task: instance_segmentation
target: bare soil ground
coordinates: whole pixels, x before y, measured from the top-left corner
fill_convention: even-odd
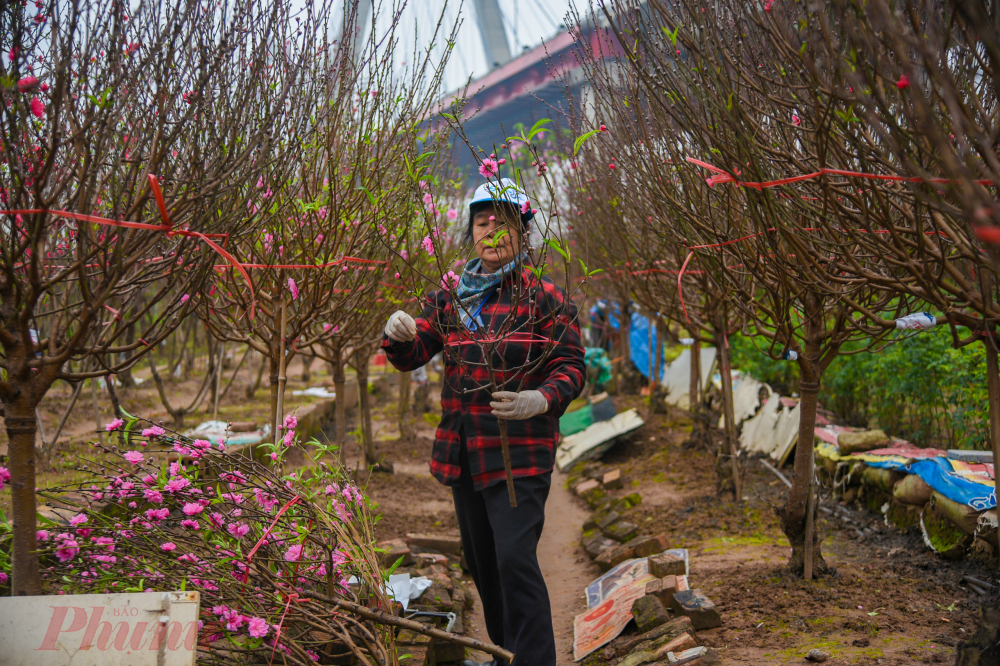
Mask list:
[[[602,462],[621,466],[626,487],[617,493],[639,492],[644,499],[630,517],[648,534],[667,533],[675,546],[691,550],[691,586],[702,590],[721,608],[723,627],[698,633],[705,644],[718,650],[722,663],[804,664],[804,654],[816,647],[830,655],[827,664],[880,664],[953,663],[955,643],[973,634],[978,606],[984,600],[962,583],[963,573],[988,581],[996,577],[990,564],[973,560],[947,562],[928,551],[916,526],[906,533],[884,525],[882,518],[852,507],[861,527],[872,527],[873,533],[860,539],[853,525],[822,515],[823,554],[837,573],[809,582],[788,575],[783,567],[791,551],[773,508],[782,504],[787,488],[757,461],[749,462],[744,493],[750,499],[740,505],[714,496],[714,455],[681,448],[691,425],[685,412],[673,409],[666,415],[656,415],[631,442],[612,449]],[[644,416],[647,410],[634,398],[615,399],[619,410],[636,406]]]
[[[113,411],[107,389],[97,390],[97,409],[95,414],[92,390],[89,384],[82,392],[63,430],[48,466],[39,467],[37,485],[43,489],[77,481],[80,474],[75,471],[82,457],[94,457],[94,452],[90,444],[98,436],[105,436],[96,429],[113,419]],[[250,421],[263,425],[269,422],[270,391],[266,371],[260,386],[252,399],[246,399],[245,390],[256,377],[260,357],[254,357],[252,378],[245,363],[237,374],[229,391],[219,403],[218,419],[228,421]],[[127,412],[170,427],[174,425],[160,399],[146,363],[140,363],[132,372],[140,385],[131,388],[119,386],[116,390],[123,407]],[[302,380],[302,356],[292,359],[287,372],[288,384],[285,399],[287,412],[320,399],[306,396],[293,396],[292,391],[313,386],[329,385],[333,382],[324,363],[314,362],[309,382]],[[164,380],[168,399],[174,407],[190,405],[197,395],[206,373],[206,356],[199,357],[189,378]],[[72,386],[60,381],[44,397],[38,410],[44,433],[50,439],[71,398]],[[210,393],[197,410],[185,417],[181,432],[213,417],[213,404]],[[229,381],[242,354],[242,349],[226,364],[222,382],[223,390]],[[0,493],[0,511],[9,512],[10,493]],[[6,456],[6,433],[0,427],[0,457]],[[349,419],[349,428],[357,427],[355,409]],[[167,374],[165,367],[158,367],[162,376]],[[41,434],[35,439],[41,446]]]
[[[837,573],[809,582],[790,576],[784,569],[790,550],[773,509],[783,503],[786,487],[755,460],[748,465],[744,492],[750,499],[740,504],[715,497],[715,455],[681,448],[692,425],[683,410],[656,415],[633,439],[610,450],[601,462],[621,467],[626,486],[616,494],[639,492],[644,501],[628,515],[647,534],[667,533],[674,546],[691,550],[691,586],[702,589],[720,607],[724,624],[721,628],[698,633],[704,644],[717,649],[722,664],[806,664],[804,654],[816,647],[830,655],[827,665],[894,665],[954,662],[954,645],[975,632],[975,616],[982,600],[960,578],[967,573],[986,581],[996,578],[990,564],[974,560],[947,562],[928,551],[916,527],[905,533],[884,525],[881,517],[850,506],[859,526],[824,516],[820,523],[824,556]],[[431,477],[427,469],[433,439],[433,416],[413,416],[419,434],[414,441],[399,441],[396,428],[394,395],[376,396],[375,421],[383,437],[377,448],[396,466],[396,474],[372,474],[367,480],[367,491],[383,512],[377,530],[380,540],[402,536],[409,532],[457,533],[450,491]],[[556,473],[547,508],[547,520],[538,554],[552,600],[559,666],[572,664],[573,618],[585,609],[583,590],[600,573],[579,546],[582,524],[589,514],[586,505],[564,486],[566,477]],[[474,636],[487,640],[478,597],[469,626]],[[646,409],[637,397],[614,398],[619,411],[635,406],[645,418]],[[348,450],[348,461],[360,461],[361,451],[353,444]],[[859,539],[856,526],[871,528],[874,532]],[[637,631],[630,625],[625,636]]]
[[[861,538],[853,525],[825,517],[821,522],[824,555],[837,573],[809,583],[787,575],[783,568],[790,550],[773,509],[784,500],[785,486],[754,460],[748,464],[745,493],[750,499],[740,504],[715,497],[714,456],[707,452],[685,450],[681,446],[691,427],[684,411],[656,415],[631,441],[615,446],[601,462],[621,467],[626,487],[616,493],[640,492],[644,501],[628,516],[645,534],[667,533],[674,546],[691,550],[691,583],[712,598],[722,611],[724,626],[698,634],[705,644],[718,650],[722,664],[803,664],[806,651],[817,647],[831,655],[827,664],[902,664],[954,662],[954,644],[974,632],[977,609],[983,599],[963,585],[962,573],[993,581],[995,565],[972,560],[949,563],[928,552],[917,529],[905,533],[883,525],[881,518],[852,507],[861,525],[874,531]],[[377,538],[388,539],[414,532],[458,534],[450,492],[427,472],[437,411],[411,416],[418,437],[400,441],[396,424],[395,388],[374,394],[374,427],[380,452],[395,465],[396,474],[368,474],[352,436],[346,458],[381,511]],[[539,556],[552,599],[560,664],[572,664],[572,618],[584,609],[583,587],[599,574],[579,546],[582,523],[588,515],[586,505],[563,486],[565,477],[555,474]],[[40,474],[40,486],[68,481],[95,428],[90,392],[85,392],[67,427],[67,440],[49,468]],[[262,420],[268,405],[267,380],[251,401],[242,392],[250,378],[244,369],[218,411],[224,420]],[[150,382],[134,389],[118,389],[124,406],[129,412],[158,420],[167,418]],[[65,385],[50,392],[39,411],[50,434],[70,394]],[[290,408],[313,399],[291,397],[290,390],[329,383],[329,377],[317,362],[310,382],[301,382],[298,362],[288,371]],[[190,399],[200,384],[196,379],[169,384],[171,400]],[[486,639],[478,598],[470,624],[474,635]],[[647,414],[638,397],[614,398],[618,411],[634,407]],[[211,406],[205,405],[187,420],[188,428],[211,416]],[[99,395],[102,423],[112,418],[106,394]],[[357,411],[351,410],[348,429],[357,427]]]

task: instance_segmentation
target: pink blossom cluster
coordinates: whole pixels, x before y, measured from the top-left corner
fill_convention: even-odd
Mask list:
[[[66,526],[36,532],[38,546],[52,566],[42,573],[49,584],[57,585],[67,592],[104,592],[134,588],[149,590],[175,589],[183,576],[190,588],[199,590],[205,603],[204,622],[219,626],[210,638],[238,635],[260,640],[276,633],[278,620],[283,592],[264,589],[265,580],[257,578],[246,554],[255,548],[270,549],[257,555],[277,564],[278,588],[293,587],[300,590],[314,584],[326,591],[328,577],[343,590],[347,589],[345,552],[312,547],[315,538],[328,538],[312,525],[310,515],[284,505],[281,516],[276,515],[297,483],[319,483],[319,477],[303,481],[295,476],[265,478],[232,468],[233,459],[217,452],[208,441],[176,436],[173,451],[214,458],[218,476],[202,477],[203,467],[177,460],[162,468],[138,451],[118,451],[118,462],[100,476],[105,483],[81,485],[84,493],[95,501],[103,497],[113,500],[126,515],[103,513],[97,505],[68,517]],[[366,500],[356,485],[325,481],[318,486],[327,496],[322,508],[343,522],[357,518]],[[289,414],[280,426],[293,436],[299,420]],[[143,431],[143,437],[160,437],[154,426]],[[302,531],[307,522],[313,536],[305,540]],[[140,436],[137,431],[122,434],[127,440]],[[0,467],[0,483],[10,477]],[[248,594],[233,593],[235,585]]]
[[[424,237],[421,243],[422,246],[429,256],[434,256],[435,248],[433,239],[429,235]]]
[[[491,154],[490,158],[484,159],[478,170],[481,176],[485,178],[496,177],[499,173],[499,166],[495,154]]]

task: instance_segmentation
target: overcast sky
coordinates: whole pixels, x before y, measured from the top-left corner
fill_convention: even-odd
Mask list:
[[[463,3],[453,0],[409,0],[403,14],[401,24],[405,28],[401,32],[402,41],[399,52],[412,55],[415,43],[424,48],[430,42],[434,27],[444,7],[445,15],[444,24],[450,26],[458,16],[463,20],[454,52],[446,69],[445,89],[451,91],[464,84],[470,76],[475,79],[487,74],[489,69],[481,41],[473,5],[470,0]],[[532,48],[562,31],[560,24],[564,22],[571,0],[498,0],[504,17],[504,26],[512,55],[516,56],[527,48]],[[383,31],[389,20],[387,16],[379,16],[379,26]],[[441,38],[438,48],[443,50],[444,44]]]

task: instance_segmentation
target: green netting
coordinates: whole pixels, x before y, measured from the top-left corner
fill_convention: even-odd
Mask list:
[[[588,404],[583,407],[574,411],[565,413],[560,419],[560,432],[563,437],[568,436],[584,430],[593,423],[592,406]]]

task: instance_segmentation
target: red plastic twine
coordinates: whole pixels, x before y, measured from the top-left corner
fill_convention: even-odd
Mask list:
[[[84,222],[89,222],[107,226],[165,232],[168,237],[179,236],[196,238],[208,244],[212,249],[240,271],[250,290],[251,300],[250,317],[253,318],[255,306],[253,285],[249,275],[239,262],[221,246],[210,239],[217,238],[228,240],[229,234],[206,234],[189,230],[175,229],[169,219],[164,199],[156,176],[148,174],[148,180],[163,222],[159,225],[121,220],[115,220],[98,216],[89,215],[60,210],[38,209],[0,210],[0,214],[15,215],[44,213]]]
[[[694,250],[690,251],[678,273],[677,281],[678,287],[678,291],[680,302],[685,319],[690,328],[690,322],[683,297],[682,288],[682,279],[685,271],[690,261],[694,255]]]
[[[243,584],[247,582],[249,575],[249,566],[252,558],[261,546],[272,530],[275,526],[279,519],[288,509],[301,500],[300,496],[296,495],[283,506],[278,512],[270,525],[262,536],[248,554],[246,560],[246,565],[247,569],[244,574]]]
[[[709,170],[718,175],[710,177],[707,181],[710,186],[725,183],[733,183],[738,186],[754,188],[760,190],[812,179],[825,175],[833,175],[896,182],[927,182],[937,184],[947,184],[955,182],[953,179],[943,178],[924,179],[919,177],[906,177],[895,175],[883,175],[837,169],[823,168],[815,172],[772,181],[758,182],[749,182],[741,181],[717,167],[689,156],[686,161]],[[984,186],[994,186],[994,182],[990,180],[975,180],[976,184]]]
[[[293,600],[299,599],[299,595],[297,593],[288,594],[288,600],[279,622],[277,626],[269,666],[273,663],[275,652],[278,646],[284,620],[287,613]]]

